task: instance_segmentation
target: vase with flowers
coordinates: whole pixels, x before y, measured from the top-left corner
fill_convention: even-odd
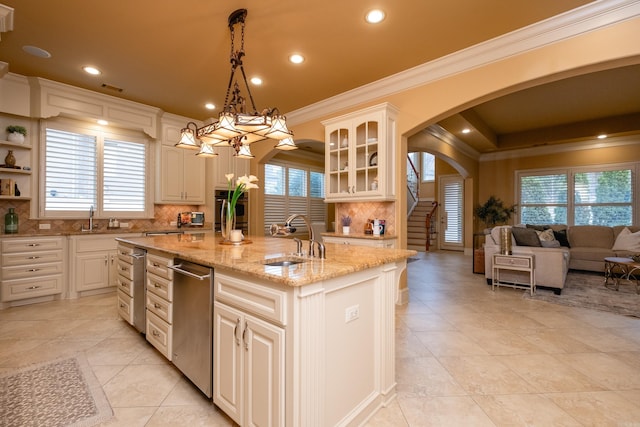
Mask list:
[[[232,232],[235,228],[236,216],[235,217],[236,207],[236,203],[243,193],[254,188],[259,188],[257,184],[258,178],[253,175],[248,176],[246,175],[240,177],[234,182],[234,174],[225,174],[228,184],[228,191],[227,199],[223,201],[221,215],[221,231],[224,243],[228,243],[231,242],[231,236]]]

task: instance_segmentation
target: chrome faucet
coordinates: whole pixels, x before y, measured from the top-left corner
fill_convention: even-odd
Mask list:
[[[309,233],[309,256],[313,258],[315,254],[314,243],[315,243],[314,236],[314,232],[310,222],[307,216],[299,214],[294,214],[287,218],[283,227],[277,224],[273,224],[270,229],[271,235],[274,236],[286,236],[296,231],[296,228],[291,225],[291,222],[297,218],[300,218],[304,221]],[[301,248],[301,244],[298,239],[298,253],[302,253]]]
[[[88,229],[85,229],[85,225],[83,223],[82,226],[81,231],[92,231],[94,227],[93,224],[94,209],[93,205],[90,206],[89,215],[89,225]]]

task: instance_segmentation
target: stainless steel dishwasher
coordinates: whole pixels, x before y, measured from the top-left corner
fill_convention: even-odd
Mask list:
[[[213,284],[213,269],[176,258],[173,266],[168,267],[174,271],[173,320],[173,340],[172,363],[208,397],[212,397],[212,330]]]

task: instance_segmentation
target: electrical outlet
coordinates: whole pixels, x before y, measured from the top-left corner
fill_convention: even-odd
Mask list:
[[[124,222],[120,222],[120,228],[128,228],[129,226],[129,224]]]
[[[170,226],[177,226],[177,221],[171,221],[170,224]]]
[[[51,229],[51,224],[39,224],[39,229],[42,230],[47,230]]]
[[[345,309],[345,323],[347,323],[355,320],[359,318],[359,305],[355,305]]]

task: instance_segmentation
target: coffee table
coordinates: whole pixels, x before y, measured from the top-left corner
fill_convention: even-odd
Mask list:
[[[619,285],[621,280],[634,281],[636,286],[636,293],[640,295],[640,263],[630,258],[618,257],[605,257],[605,272],[604,286],[611,289],[619,290]]]

